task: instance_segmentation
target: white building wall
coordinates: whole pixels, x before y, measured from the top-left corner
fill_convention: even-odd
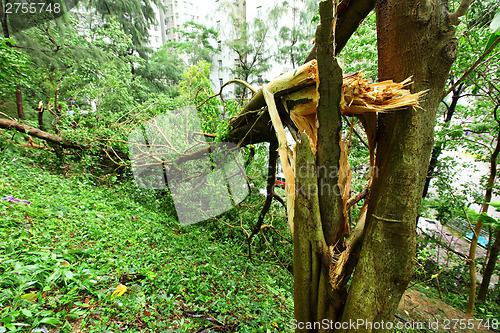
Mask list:
[[[183,24],[188,21],[200,22],[198,0],[162,0],[162,8],[154,5],[153,6],[156,16],[156,24],[152,25],[148,31],[150,36],[150,41],[148,46],[153,48],[156,52],[160,47],[168,42],[175,41],[179,41],[179,37],[175,30],[176,29],[182,29]]]

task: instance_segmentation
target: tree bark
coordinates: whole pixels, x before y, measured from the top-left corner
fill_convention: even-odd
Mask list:
[[[6,38],[10,38],[10,35],[7,22],[7,13],[5,13],[5,8],[2,0],[0,0],[0,19],[2,27],[3,32],[3,36]]]
[[[479,234],[482,228],[483,223],[482,216],[480,216],[477,222],[470,246],[469,255],[468,259],[470,276],[469,281],[470,282],[469,289],[469,296],[467,308],[467,314],[473,315],[476,293],[477,282],[476,273],[476,267],[475,263],[477,243]],[[497,141],[495,149],[490,157],[490,173],[486,187],[485,196],[481,212],[487,213],[492,196],[493,187],[495,182],[497,165],[497,158],[500,153],[500,127],[497,136]],[[493,248],[490,254],[490,258],[488,263],[491,261],[493,253]],[[485,285],[486,289],[484,292],[486,294],[489,283],[489,282]],[[496,262],[496,257],[493,263],[493,266]],[[491,274],[488,278],[488,281],[491,277]]]
[[[341,93],[343,81],[342,70],[334,57],[333,24],[333,1],[320,2],[320,10],[321,22],[317,29],[316,36],[317,57],[318,63],[319,84],[318,88],[319,96],[316,115],[317,119],[317,134],[318,138],[316,159],[318,182],[319,204],[324,236],[328,246],[334,245],[339,239],[341,247],[344,235],[343,210],[343,204],[338,181],[338,174],[341,149],[340,144],[340,134],[342,122],[340,107]]]
[[[454,30],[449,24],[447,8],[443,7],[442,2],[435,0],[411,1],[383,0],[376,3],[379,67],[379,79],[400,81],[412,75],[414,79],[413,91],[429,90],[421,103],[422,109],[407,109],[391,114],[380,115],[378,119],[376,164],[379,176],[374,179],[370,195],[363,244],[341,321],[362,319],[369,323],[378,323],[392,321],[401,297],[414,272],[413,263],[416,238],[416,218],[419,208],[433,141],[433,132],[435,115],[451,65],[456,57],[457,43],[454,39]],[[366,325],[355,330],[348,329],[344,332],[387,331]]]
[[[45,127],[43,121],[44,106],[43,106],[40,101],[39,106],[36,110],[37,110],[37,116],[38,120],[39,128],[41,131],[45,131]]]
[[[483,273],[483,279],[481,283],[477,298],[480,302],[485,302],[489,287],[490,282],[498,259],[498,255],[500,251],[500,229],[495,234],[495,241],[492,246],[490,250],[490,254],[488,258],[488,261]]]
[[[329,282],[329,272],[331,260],[330,248],[343,246],[344,232],[343,204],[338,183],[339,160],[341,151],[340,146],[341,115],[340,104],[343,79],[341,68],[334,57],[333,32],[333,20],[334,10],[332,1],[324,1],[319,4],[321,21],[316,33],[319,83],[318,89],[319,95],[317,110],[318,137],[316,157],[312,151],[307,136],[302,133],[302,138],[296,149],[295,171],[296,183],[294,214],[294,317],[298,323],[320,323],[324,320],[336,321],[345,298],[345,288],[333,290]],[[299,328],[295,332],[318,332],[318,328]]]
[[[325,319],[336,321],[344,299],[342,293],[332,290],[329,284],[329,263],[331,259],[328,255],[328,248],[324,237],[319,204],[318,182],[316,165],[307,136],[302,133],[302,140],[297,144],[295,165],[296,171],[296,191],[294,211],[294,319],[297,323],[318,323]],[[297,327],[295,332],[318,332],[317,328],[313,329]]]
[[[0,128],[8,129],[12,128],[22,133],[28,134],[31,136],[39,138],[48,142],[58,144],[64,148],[79,149],[87,149],[88,147],[70,141],[60,137],[41,130],[32,127],[27,125],[21,124],[15,121],[6,119],[0,119]]]
[[[16,92],[16,101],[18,117],[21,120],[25,120],[25,118],[22,101],[22,94],[19,83],[18,85],[17,83]]]
[[[337,11],[337,20],[335,30],[335,55],[338,55],[347,43],[351,36],[357,29],[358,27],[365,18],[373,9],[375,5],[375,0],[350,0],[346,1],[342,1],[338,6]],[[314,45],[304,63],[316,58],[316,45]]]

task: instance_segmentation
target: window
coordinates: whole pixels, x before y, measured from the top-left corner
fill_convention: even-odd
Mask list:
[[[224,86],[223,85],[223,78],[219,78],[220,87]]]
[[[222,60],[218,60],[219,69],[220,68],[222,68]]]
[[[157,36],[155,36],[155,42],[159,42],[159,37]]]
[[[257,6],[257,16],[260,17],[261,17],[262,13],[262,6]]]
[[[221,41],[218,41],[218,51],[222,51],[222,45]]]

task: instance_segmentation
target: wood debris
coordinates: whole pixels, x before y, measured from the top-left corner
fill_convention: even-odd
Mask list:
[[[278,110],[278,105],[283,106],[299,133],[306,134],[309,140],[312,152],[316,155],[317,145],[317,128],[316,109],[319,97],[317,89],[319,82],[317,60],[312,60],[294,71],[289,72],[266,84],[263,88],[264,96],[275,131],[280,145],[279,152],[286,180],[287,208],[290,228],[293,234],[293,212],[295,192],[294,157],[294,148],[289,145],[283,123]],[[360,118],[369,140],[374,136],[373,129],[376,128],[376,113],[394,111],[409,107],[418,107],[418,99],[426,92],[411,93],[407,87],[412,84],[411,77],[397,84],[391,80],[375,83],[371,83],[363,77],[362,71],[347,75],[343,77],[342,96],[340,104],[342,114],[346,116],[356,116]],[[347,217],[346,207],[352,175],[347,159],[348,152],[346,138],[341,141],[341,152],[339,176],[339,183],[344,203],[344,212]],[[370,156],[371,164],[374,163],[375,145],[370,141]]]

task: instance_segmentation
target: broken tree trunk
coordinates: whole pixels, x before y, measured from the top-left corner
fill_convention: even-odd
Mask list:
[[[239,114],[230,124],[232,129],[230,132],[228,141],[236,143],[241,142],[245,145],[262,142],[269,142],[271,133],[269,114],[266,112],[260,112],[266,105],[262,89],[255,93]],[[335,53],[339,54],[351,36],[356,30],[362,21],[375,6],[375,0],[358,0],[356,1],[344,1],[339,5],[337,15],[337,20],[334,33],[336,44]],[[311,51],[305,62],[306,63],[316,58],[316,47],[314,46]]]
[[[25,120],[25,118],[22,101],[22,94],[21,89],[19,84],[17,84],[16,91],[16,101],[18,117],[21,120]]]
[[[44,106],[42,102],[40,101],[37,109],[36,109],[37,111],[39,128],[41,131],[45,131],[45,127],[43,121]]]
[[[319,9],[321,20],[316,32],[318,72],[318,83],[315,89],[318,95],[316,110],[316,121],[307,126],[309,134],[302,134],[301,142],[297,145],[295,165],[295,190],[293,222],[294,230],[294,316],[297,321],[303,323],[320,322],[326,320],[336,321],[345,298],[345,289],[333,290],[329,283],[329,272],[331,261],[331,248],[342,246],[345,229],[343,203],[339,188],[339,171],[341,151],[340,145],[342,120],[340,107],[343,81],[342,71],[334,56],[333,32],[334,16],[334,5],[332,1],[320,2]],[[308,332],[312,330],[299,328],[295,332]],[[316,142],[311,145],[307,136],[311,136]]]

